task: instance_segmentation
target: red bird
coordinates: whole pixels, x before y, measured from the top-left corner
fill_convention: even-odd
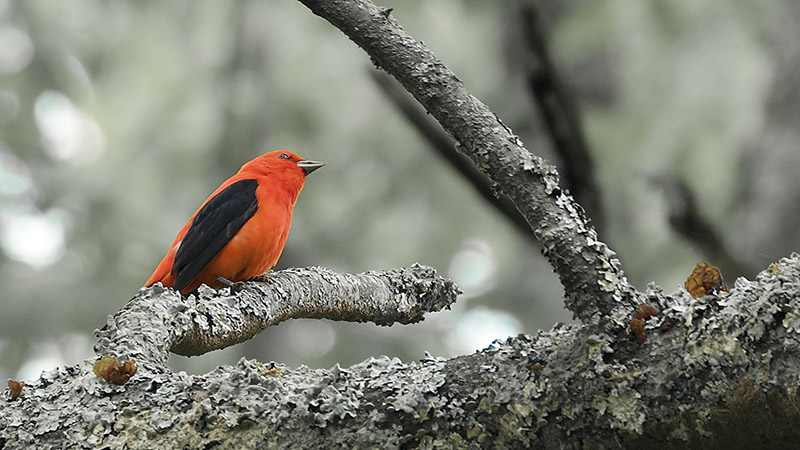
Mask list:
[[[235,282],[250,279],[266,273],[278,260],[287,240],[291,224],[293,207],[304,184],[306,175],[321,167],[324,163],[306,160],[291,152],[280,150],[263,154],[244,164],[236,174],[228,179],[210,195],[181,229],[161,262],[144,285],[149,287],[157,282],[175,289],[185,295],[195,290],[203,283],[216,288],[226,285],[226,281]]]

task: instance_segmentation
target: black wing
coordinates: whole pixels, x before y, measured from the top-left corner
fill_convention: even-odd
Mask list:
[[[208,201],[194,218],[177,251],[171,274],[177,274],[174,283],[174,289],[181,291],[193,281],[239,230],[254,214],[258,207],[257,197],[255,193],[258,186],[257,180],[252,179],[245,179],[233,183]]]

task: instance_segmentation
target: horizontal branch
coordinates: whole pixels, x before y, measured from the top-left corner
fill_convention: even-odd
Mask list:
[[[738,279],[730,292],[693,298],[683,289],[668,296],[656,288],[647,292],[648,300],[661,311],[642,326],[647,338],[641,343],[628,331],[613,335],[600,333],[591,325],[560,325],[532,336],[521,335],[478,352],[450,359],[429,357],[413,363],[383,356],[344,368],[337,365],[330,369],[294,368],[244,359],[201,376],[165,371],[139,371],[124,385],[109,384],[92,374],[91,361],[45,372],[39,380],[29,381],[15,399],[8,393],[0,394],[0,442],[11,448],[207,448],[218,446],[238,448],[510,448],[579,449],[590,443],[596,448],[733,448],[761,448],[759,442],[796,442],[800,341],[800,255],[795,254],[774,264],[753,281]]]
[[[248,340],[267,327],[295,318],[322,318],[341,321],[372,322],[381,325],[419,322],[426,313],[449,308],[460,291],[452,281],[438,275],[434,269],[416,264],[408,268],[382,271],[370,271],[358,274],[339,273],[322,267],[294,268],[272,273],[256,280],[240,283],[218,291],[202,286],[197,294],[182,299],[175,291],[158,286],[143,288],[129,304],[109,320],[104,328],[96,332],[98,340],[96,353],[153,362],[157,365],[164,364],[169,351],[186,356],[198,355]]]

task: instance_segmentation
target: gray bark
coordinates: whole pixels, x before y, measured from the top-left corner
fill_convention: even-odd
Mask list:
[[[7,390],[0,399],[0,448],[262,448],[714,448],[791,448],[797,442],[800,316],[800,255],[795,254],[771,266],[754,281],[738,279],[730,292],[692,298],[682,289],[668,296],[655,286],[642,293],[629,286],[615,257],[587,223],[580,207],[559,188],[556,171],[536,157],[425,48],[402,30],[388,11],[363,0],[300,0],[343,31],[368,52],[374,61],[401,82],[458,142],[459,146],[514,202],[533,229],[566,289],[565,303],[581,322],[532,336],[522,335],[476,353],[448,359],[429,357],[409,364],[387,357],[373,358],[351,367],[313,370],[245,360],[198,377],[169,371],[164,362],[170,350],[193,355],[246,339],[271,324],[294,317],[317,317],[385,323],[419,320],[423,312],[449,306],[458,288],[426,267],[351,276],[314,268],[275,273],[258,282],[247,282],[219,292],[205,291],[186,300],[160,287],[144,289],[98,333],[97,352],[136,362],[139,371],[124,385],[112,385],[92,374],[92,361],[50,371],[26,386],[15,400]],[[661,313],[645,321],[646,338],[640,344],[629,329],[635,306],[644,301],[658,307]]]
[[[795,254],[762,273],[754,283],[740,278],[730,292],[693,299],[683,290],[667,296],[654,287],[644,294],[663,311],[658,317],[648,320],[646,341],[640,345],[625,328],[608,335],[593,325],[557,325],[552,331],[519,336],[476,353],[447,360],[429,357],[409,364],[387,357],[373,358],[351,367],[314,370],[242,359],[235,367],[222,367],[200,377],[171,372],[143,354],[136,375],[122,387],[106,383],[92,373],[92,361],[50,371],[27,386],[15,401],[6,393],[0,401],[0,448],[100,448],[200,448],[219,444],[226,448],[611,448],[672,445],[676,448],[727,448],[725,442],[751,445],[772,441],[778,449],[796,435],[798,360],[800,324],[800,255]],[[177,307],[173,292],[153,287],[144,290],[110,322],[142,325],[148,335],[170,327],[169,316],[204,316],[192,307]],[[110,334],[100,341],[119,352],[135,342]],[[150,347],[165,356],[168,346],[157,343]],[[675,324],[667,330],[658,330],[664,321]]]

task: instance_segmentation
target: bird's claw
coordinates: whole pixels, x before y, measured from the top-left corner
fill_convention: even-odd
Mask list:
[[[232,287],[235,283],[228,279],[218,275],[216,275],[215,278],[221,283],[227,287]]]
[[[232,294],[236,294],[238,292],[244,287],[244,283],[240,281],[238,282],[234,282],[228,279],[218,275],[215,275],[216,279],[226,287],[230,288]]]

